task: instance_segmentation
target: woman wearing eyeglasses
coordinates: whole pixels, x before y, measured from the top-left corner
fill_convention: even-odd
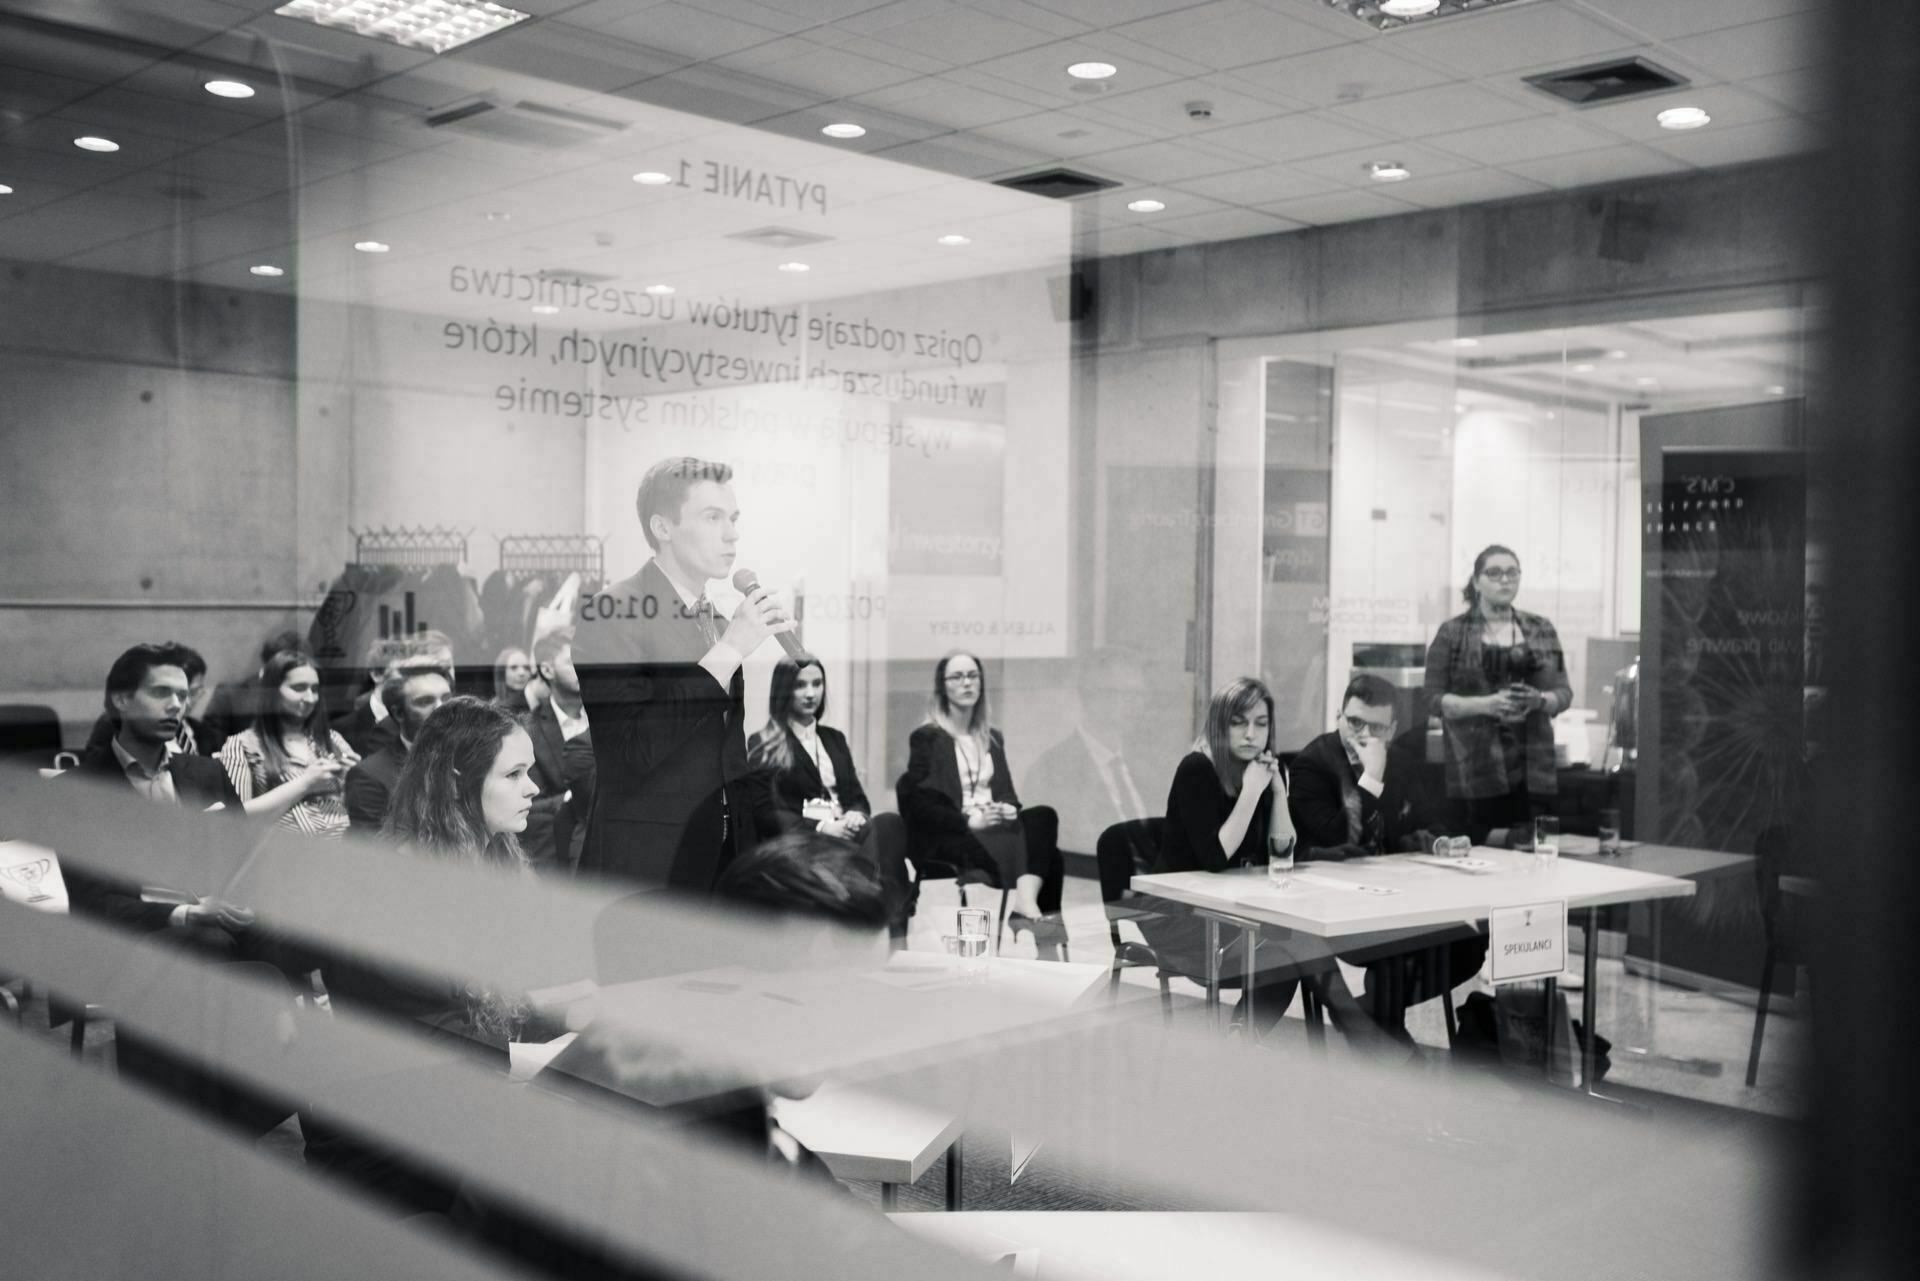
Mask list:
[[[1002,734],[991,726],[984,672],[976,656],[958,651],[943,658],[935,668],[933,698],[927,723],[912,731],[908,769],[900,781],[900,804],[909,829],[911,853],[985,876],[994,885],[1014,887],[1015,907],[1007,922],[1018,931],[1044,919],[1040,898],[1045,877],[1058,881],[1057,817],[1048,806],[1021,807],[1006,759]],[[1057,936],[1054,922],[1048,921],[1049,942]]]
[[[1425,684],[1428,707],[1441,715],[1446,743],[1446,785],[1455,824],[1478,842],[1499,842],[1509,830],[1526,825],[1535,813],[1547,811],[1557,790],[1552,719],[1574,701],[1558,634],[1549,619],[1514,607],[1522,573],[1516,553],[1497,543],[1480,552],[1463,593],[1469,609],[1442,624],[1428,649]]]

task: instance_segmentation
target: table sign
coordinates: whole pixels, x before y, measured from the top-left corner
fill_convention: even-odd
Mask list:
[[[0,896],[39,910],[60,914],[68,912],[68,894],[56,856],[51,850],[25,842],[0,840]]]
[[[1567,905],[1565,899],[1535,904],[1494,909],[1489,914],[1491,980],[1496,984],[1555,976],[1565,971],[1567,957]]]

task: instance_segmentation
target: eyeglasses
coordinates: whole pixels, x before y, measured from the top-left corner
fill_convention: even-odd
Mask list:
[[[1512,569],[1487,569],[1482,571],[1482,576],[1490,580],[1498,582],[1517,582],[1521,577],[1521,572],[1517,567]]]
[[[944,683],[949,684],[979,683],[981,676],[979,672],[967,672],[947,674],[944,678]]]
[[[1348,715],[1343,719],[1348,730],[1357,737],[1371,735],[1375,737],[1386,737],[1392,732],[1393,722],[1379,723]]]

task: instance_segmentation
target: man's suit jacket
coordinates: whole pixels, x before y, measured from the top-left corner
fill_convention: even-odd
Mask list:
[[[792,760],[788,769],[761,769],[755,778],[762,786],[756,797],[759,833],[764,837],[783,832],[816,830],[816,823],[805,818],[804,807],[808,800],[827,797],[828,791],[814,760],[796,741],[789,744]],[[821,747],[832,764],[841,811],[871,814],[871,805],[858,777],[847,739],[837,730],[824,725],[816,726]],[[757,733],[749,743],[749,758],[754,757],[762,736]]]
[[[747,786],[742,674],[737,670],[724,690],[698,662],[711,646],[701,625],[658,565],[650,561],[639,573],[581,601],[573,655],[590,721],[596,767],[595,795],[579,869],[585,873],[627,880],[643,886],[710,892],[727,860],[753,845],[752,807]],[[723,803],[729,812],[729,838],[723,847],[718,838]]]
[[[572,872],[578,863],[585,836],[585,823],[578,820],[591,809],[595,776],[591,728],[573,740],[566,740],[551,699],[526,715],[526,725],[536,756],[532,775],[542,792],[535,800],[521,844],[530,861],[537,867]],[[562,800],[570,790],[572,799]]]
[[[140,885],[66,864],[61,870],[69,891],[70,908],[74,913],[103,918],[128,929],[150,933],[166,928],[175,905],[141,902]],[[243,806],[223,766],[217,760],[195,754],[175,753],[168,766],[179,805],[184,809],[205,810],[217,803],[224,807],[222,812],[244,818]],[[86,752],[65,776],[95,787],[116,787],[136,796],[109,742]]]
[[[364,758],[398,742],[397,726],[391,713],[384,721],[374,719],[370,692],[358,697],[350,711],[333,720],[331,728],[342,736],[353,750]]]
[[[392,793],[406,761],[408,748],[395,734],[386,745],[361,759],[348,773],[344,782],[344,801],[353,831],[377,835],[384,824]]]
[[[1294,757],[1289,770],[1289,809],[1304,858],[1314,857],[1314,850],[1332,851],[1352,843],[1344,795],[1350,789],[1359,794],[1365,815],[1379,814],[1378,841],[1379,853],[1411,849],[1414,832],[1431,826],[1438,820],[1422,778],[1422,760],[1399,746],[1390,747],[1382,793],[1376,802],[1358,788],[1358,774],[1346,755],[1338,731],[1329,731],[1313,740]],[[1372,846],[1371,838],[1358,843]]]

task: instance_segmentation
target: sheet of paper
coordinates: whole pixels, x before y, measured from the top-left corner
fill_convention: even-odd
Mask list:
[[[57,857],[52,850],[25,842],[0,840],[0,897],[43,911],[59,914],[67,913],[69,906],[68,895]]]
[[[1439,867],[1471,874],[1489,874],[1500,870],[1500,864],[1490,859],[1471,857],[1455,858],[1430,855],[1410,855],[1408,861]]]
[[[1488,914],[1490,978],[1495,984],[1556,976],[1565,970],[1567,963],[1567,907],[1565,899],[1493,910]]]

